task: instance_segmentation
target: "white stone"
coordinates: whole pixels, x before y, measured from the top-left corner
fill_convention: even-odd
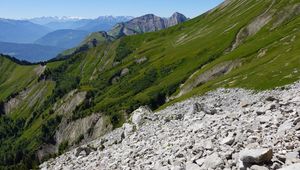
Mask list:
[[[134,123],[137,127],[137,128],[141,126],[144,123],[145,119],[144,121],[144,116],[147,114],[151,114],[151,113],[148,108],[144,107],[141,107],[139,108],[132,113],[132,123]]]
[[[292,165],[281,168],[280,170],[299,170],[300,168],[300,163],[296,163],[298,164],[292,164]]]
[[[220,144],[225,145],[223,144],[230,145],[235,141],[235,139],[231,133],[230,135],[229,135],[223,139],[220,143]]]
[[[207,157],[206,158],[202,166],[201,165],[201,169],[214,169],[222,165],[223,164],[223,160],[221,159],[217,153],[213,153],[213,154]]]
[[[186,170],[200,170],[200,167],[196,164],[188,162],[187,164],[186,162]]]
[[[124,133],[125,137],[127,137],[134,132],[134,126],[133,125],[128,123],[124,123],[123,125]]]

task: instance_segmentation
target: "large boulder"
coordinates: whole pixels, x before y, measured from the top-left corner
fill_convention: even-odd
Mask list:
[[[88,147],[80,147],[76,149],[75,157],[76,156],[77,157],[82,156],[83,157],[87,156],[93,151],[94,151],[96,150],[92,148],[87,146]]]
[[[152,112],[147,106],[143,106],[139,108],[132,113],[132,117],[131,119],[133,124],[136,125],[137,129],[138,128],[145,122],[145,120],[146,115],[153,113]]]
[[[125,68],[121,71],[120,76],[123,77],[125,76],[128,75],[130,70],[127,68]]]
[[[240,152],[239,158],[240,164],[240,169],[243,169],[244,167],[248,167],[255,164],[261,164],[265,163],[270,162],[273,156],[273,150],[268,148],[256,149],[248,149],[246,148]]]

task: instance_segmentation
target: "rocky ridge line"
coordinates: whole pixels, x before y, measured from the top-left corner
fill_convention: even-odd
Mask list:
[[[189,20],[183,14],[176,12],[169,18],[165,18],[159,17],[153,14],[149,14],[139,17],[133,19],[129,21],[117,24],[108,32],[109,35],[115,38],[119,38],[123,36],[133,35],[138,34],[157,31],[171,27],[186,21]]]
[[[266,170],[270,169],[295,170],[300,169],[300,160],[299,156],[300,150],[300,82],[291,85],[273,90],[256,93],[252,91],[240,89],[219,89],[200,97],[192,98],[183,102],[175,104],[163,110],[154,113],[146,107],[142,107],[134,111],[130,123],[124,124],[122,128],[117,129],[97,140],[66,153],[55,159],[50,160],[40,165],[40,169],[139,169],[176,170],[185,169],[190,170],[207,169],[224,170],[237,169]]]

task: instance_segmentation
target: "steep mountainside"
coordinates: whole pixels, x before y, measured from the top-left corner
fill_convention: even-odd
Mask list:
[[[0,60],[0,71],[3,73],[0,78],[0,101],[2,101],[5,99],[9,98],[9,96],[15,94],[19,91],[22,91],[28,84],[33,83],[36,78],[42,73],[42,70],[39,70],[41,66],[22,66],[18,64],[17,64],[13,61],[9,57],[1,55]]]
[[[75,30],[70,29],[66,29],[64,30],[59,30],[49,33],[36,41],[34,42],[37,44],[48,46],[52,46],[59,47],[65,50],[66,49],[71,48],[78,45],[89,33],[90,32]]]
[[[175,102],[183,100],[195,95],[200,95],[208,91],[221,87],[225,88],[240,87],[261,90],[269,89],[299,80],[300,72],[299,44],[300,0],[289,1],[277,0],[260,1],[254,0],[227,0],[216,8],[198,17],[175,26],[161,31],[122,37],[122,38],[93,45],[94,47],[79,51],[65,60],[47,63],[45,67],[36,65],[28,66],[22,66],[12,63],[10,69],[4,69],[3,73],[7,75],[3,81],[18,87],[8,86],[11,90],[7,91],[5,87],[0,86],[0,90],[6,93],[1,99],[1,106],[2,114],[0,124],[0,163],[1,167],[19,168],[24,167],[31,168],[50,156],[56,156],[73,147],[83,144],[100,137],[113,129],[120,127],[129,120],[132,112],[141,106],[148,105],[152,110],[161,109]],[[44,72],[39,76],[30,72],[35,69]],[[22,83],[12,75],[22,75]],[[19,74],[18,69],[23,70]]]
[[[18,20],[0,19],[0,31],[1,29],[0,36],[0,41],[5,42],[24,43],[31,43],[37,39],[51,31],[49,28],[36,24],[32,23],[28,21]]]

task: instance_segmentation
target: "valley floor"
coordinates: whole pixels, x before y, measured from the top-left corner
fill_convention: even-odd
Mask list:
[[[189,170],[206,169],[244,169],[248,167],[254,170],[275,169],[300,169],[300,160],[299,156],[300,148],[300,82],[270,91],[257,92],[240,89],[219,89],[200,97],[192,98],[183,102],[175,104],[163,110],[153,113],[144,106],[133,112],[132,121],[123,125],[123,127],[115,130],[100,139],[70,151],[55,159],[50,160],[40,165],[40,169],[160,169],[185,169]]]

